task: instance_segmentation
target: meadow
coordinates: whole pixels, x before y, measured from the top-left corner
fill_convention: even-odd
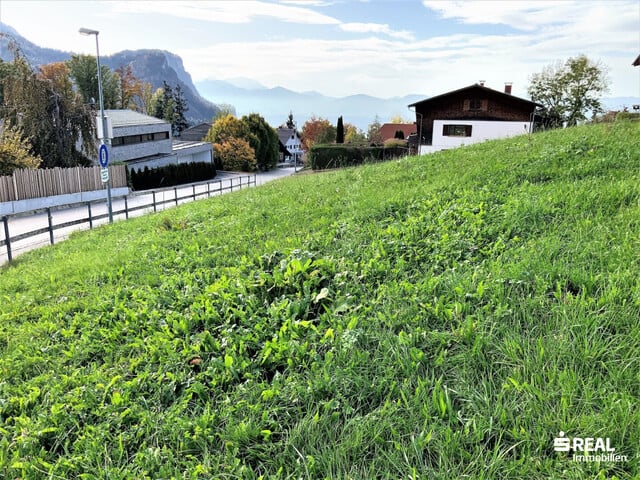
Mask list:
[[[640,123],[621,122],[552,131],[360,167],[302,175],[73,235],[67,242],[28,253],[0,269],[0,477],[10,479],[374,479],[630,479],[639,477],[640,413]],[[566,438],[607,438],[620,461],[575,461],[574,452],[554,451],[554,440],[562,431]]]

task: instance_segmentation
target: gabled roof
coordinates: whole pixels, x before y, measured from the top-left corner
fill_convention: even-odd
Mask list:
[[[165,124],[169,125],[169,123],[164,120],[137,112],[132,110],[124,109],[113,109],[109,110],[105,110],[105,115],[111,118],[113,128],[114,127],[121,127],[141,125],[161,124]]]
[[[403,123],[404,124],[396,123],[386,123],[381,126],[380,131],[383,140],[387,140],[395,137],[395,133],[399,130],[403,132],[405,140],[411,133],[416,133],[417,129],[415,123],[409,123],[411,124]]]
[[[533,101],[513,96],[513,95],[489,88],[479,84],[474,84],[472,85],[442,94],[419,101],[409,105],[409,107],[414,107],[420,105],[427,105],[432,102],[437,102],[448,96],[456,95],[466,91],[478,90],[478,91],[494,95],[503,96],[505,100],[512,103],[529,104],[532,108],[537,106],[542,108],[542,105]]]
[[[635,66],[640,66],[640,55],[638,55],[638,56],[635,60],[632,65]]]
[[[186,129],[182,131],[180,135],[181,139],[186,140],[195,141],[199,141],[203,140],[213,125],[210,123],[204,122]]]
[[[276,129],[279,139],[282,143],[286,145],[287,141],[294,135],[297,134],[296,130],[294,129],[280,127]]]

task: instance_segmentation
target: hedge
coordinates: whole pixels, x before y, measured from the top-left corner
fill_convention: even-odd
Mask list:
[[[387,160],[407,155],[408,148],[395,146],[388,148],[381,146],[373,146],[365,147],[361,146],[339,145],[313,145],[309,151],[309,161],[312,169],[316,170],[334,168],[339,168],[359,165],[365,163]]]
[[[149,169],[148,165],[143,169],[133,169],[128,170],[129,178],[129,184],[133,190],[144,190],[177,185],[212,179],[216,176],[216,169],[214,164],[210,162],[197,162],[195,163],[173,164]]]

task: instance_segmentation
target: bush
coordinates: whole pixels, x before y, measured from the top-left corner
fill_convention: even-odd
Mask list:
[[[143,190],[155,188],[172,186],[181,184],[213,179],[216,175],[216,169],[213,163],[207,162],[199,162],[195,163],[173,164],[150,169],[147,165],[144,169],[128,169],[129,179],[129,184],[133,190]]]
[[[365,163],[387,160],[400,157],[406,155],[408,149],[403,147],[393,146],[389,148],[380,146],[367,147],[343,145],[313,145],[309,151],[309,162],[313,170],[333,168],[339,168],[359,165]]]
[[[619,112],[616,116],[616,121],[640,121],[640,113],[636,112],[628,112],[622,111],[624,112]]]
[[[224,170],[231,171],[235,171],[252,172],[258,170],[258,165],[254,149],[250,146],[249,142],[241,138],[231,137],[222,142],[214,144],[214,149],[215,155],[220,161]]]

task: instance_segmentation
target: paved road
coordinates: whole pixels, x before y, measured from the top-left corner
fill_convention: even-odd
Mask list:
[[[178,201],[179,204],[193,201],[194,192],[197,200],[228,192],[233,184],[233,190],[247,187],[249,180],[253,181],[253,175],[224,172],[219,172],[215,179],[214,183],[206,184],[201,183],[173,188],[155,192],[155,202],[168,202],[156,208],[160,211],[175,206],[176,191],[178,198],[189,197]],[[18,215],[10,217],[8,221],[10,237],[49,227],[48,213],[44,211],[27,215]],[[52,222],[54,226],[68,222],[89,217],[89,212],[87,204],[76,206],[51,210]],[[12,257],[15,258],[24,252],[50,244],[50,234],[47,232],[11,243]],[[294,168],[280,168],[267,172],[256,173],[256,185],[261,185],[272,180],[294,174]],[[153,200],[153,192],[134,192],[128,196],[126,200],[128,209],[151,204]],[[54,230],[54,244],[67,238],[73,231],[84,230],[90,227],[88,222],[68,227]],[[108,211],[106,202],[91,202],[91,217],[107,215]],[[123,196],[112,200],[112,212],[125,211],[125,200]],[[137,216],[154,211],[153,207],[148,207],[129,212],[129,216]],[[0,265],[8,261],[6,246],[1,246],[0,251]],[[93,227],[107,223],[109,218],[93,220]],[[125,213],[114,214],[114,222],[126,219]],[[5,239],[4,229],[0,218],[0,241]]]

